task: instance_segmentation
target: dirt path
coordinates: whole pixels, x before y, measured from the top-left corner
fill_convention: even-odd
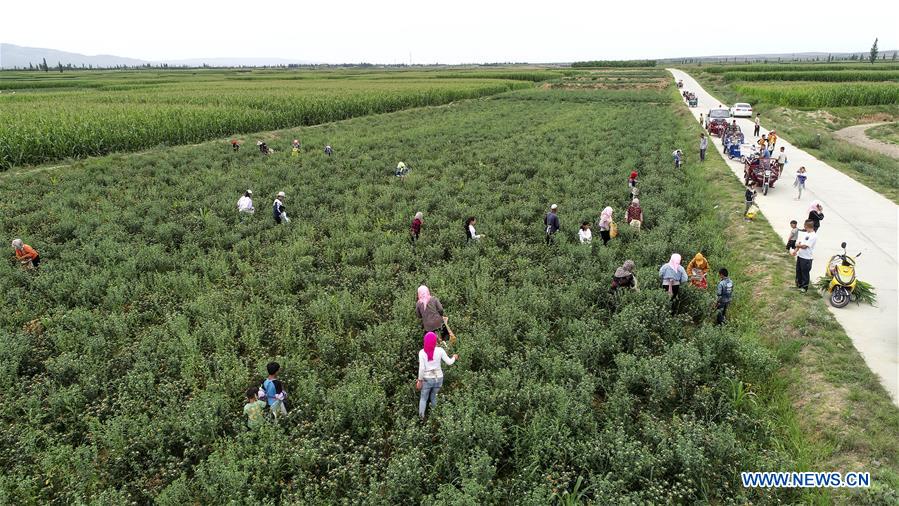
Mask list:
[[[759,193],[756,202],[783,241],[792,219],[803,221],[808,215],[808,207],[814,199],[822,202],[825,219],[821,222],[812,270],[813,281],[823,274],[824,268],[830,256],[837,253],[841,242],[847,241],[849,253],[863,252],[858,264],[859,277],[871,283],[876,288],[878,307],[852,304],[842,309],[829,308],[851,339],[855,347],[892,397],[894,403],[899,404],[899,329],[897,323],[897,311],[899,307],[899,291],[896,286],[899,269],[899,246],[897,242],[897,220],[899,216],[899,206],[881,195],[795,146],[781,136],[776,147],[784,146],[788,161],[784,175],[765,197]],[[689,109],[695,118],[724,103],[708,93],[689,75],[677,69],[668,69],[676,80],[684,80],[684,90],[695,92],[699,106]],[[795,170],[803,165],[809,170],[806,188],[801,201],[794,200],[796,192],[792,186]],[[752,120],[740,118],[737,123],[746,135],[746,142],[754,142]],[[739,162],[725,159],[734,174],[742,183],[743,165]],[[711,148],[722,154],[722,146],[719,138],[713,136]],[[698,150],[698,138],[695,145],[687,147],[689,156]],[[760,134],[767,134],[769,130],[762,128]]]
[[[865,133],[868,129],[878,126],[890,123],[892,122],[881,122],[877,123],[870,123],[848,127],[834,132],[834,136],[857,146],[877,152],[899,160],[899,145],[886,143],[876,139],[869,138]]]

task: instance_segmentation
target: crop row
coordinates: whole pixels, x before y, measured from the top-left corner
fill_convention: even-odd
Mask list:
[[[807,71],[828,71],[851,70],[864,72],[873,71],[899,70],[899,64],[895,63],[879,63],[873,64],[858,63],[854,64],[747,64],[723,65],[703,66],[701,71],[718,74],[737,71],[754,72],[784,72]]]
[[[809,81],[832,82],[879,81],[899,81],[899,70],[870,71],[846,70],[838,71],[802,71],[780,72],[747,72],[739,71],[723,73],[725,80],[730,81]]]
[[[733,87],[742,97],[751,102],[765,102],[782,106],[801,107],[825,107],[858,106],[890,104],[899,104],[899,84],[889,83],[839,83],[791,84],[737,84]]]
[[[418,79],[400,82],[388,80],[354,81],[224,82],[192,83],[177,87],[163,86],[140,90],[126,89],[121,91],[89,90],[76,92],[3,94],[0,98],[0,170],[23,164],[36,164],[68,157],[82,157],[155,146],[198,142],[207,139],[240,133],[322,123],[368,114],[389,112],[411,107],[438,105],[456,100],[484,96],[528,86],[526,82],[505,80]]]

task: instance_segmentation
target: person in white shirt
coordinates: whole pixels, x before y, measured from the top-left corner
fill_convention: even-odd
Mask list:
[[[473,240],[479,240],[484,236],[476,233],[474,225],[476,224],[476,218],[472,216],[467,219],[465,223],[465,229],[467,240],[467,242]]]
[[[581,226],[578,233],[580,243],[585,244],[590,244],[592,240],[592,234],[589,221],[584,221]]]
[[[781,147],[777,156],[776,160],[780,170],[782,171],[787,162],[787,156],[786,156],[784,147]]]
[[[418,378],[416,382],[416,389],[420,390],[419,414],[423,420],[427,405],[429,401],[433,410],[436,405],[437,395],[443,384],[443,373],[441,367],[441,360],[451,366],[458,358],[457,353],[449,357],[443,347],[437,347],[437,335],[433,332],[428,332],[424,335],[423,348],[418,352],[419,365]]]
[[[278,193],[276,198],[273,203],[273,215],[274,221],[278,224],[291,222],[287,215],[286,208],[283,202],[286,197],[284,191]]]
[[[252,200],[252,191],[248,189],[242,197],[238,200],[237,204],[237,208],[240,214],[253,214],[255,211]]]
[[[817,237],[814,228],[814,222],[811,220],[806,220],[804,224],[804,231],[799,233],[795,249],[792,254],[797,257],[796,270],[796,285],[798,289],[804,293],[807,292],[810,282],[810,276]]]

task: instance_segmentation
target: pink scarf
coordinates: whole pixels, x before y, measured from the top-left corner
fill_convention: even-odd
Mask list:
[[[423,350],[425,351],[428,361],[433,361],[437,340],[437,335],[433,332],[428,332],[424,335],[423,342]]]
[[[430,291],[427,286],[423,285],[418,287],[417,296],[418,303],[422,305],[426,307],[431,297]]]
[[[809,213],[810,212],[814,211],[817,212],[817,208],[820,204],[821,206],[821,202],[817,200],[816,200],[811,203],[809,208],[808,209]]]
[[[675,272],[678,272],[678,268],[680,267],[681,261],[681,255],[676,253],[672,254],[672,255],[668,264]]]

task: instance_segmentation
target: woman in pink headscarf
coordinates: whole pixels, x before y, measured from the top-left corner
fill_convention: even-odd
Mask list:
[[[421,285],[418,289],[417,293],[416,314],[421,321],[423,328],[426,332],[439,331],[444,341],[448,337],[448,332],[445,327],[446,318],[444,316],[444,310],[440,301],[436,296],[432,296],[427,286]]]
[[[606,245],[611,238],[610,232],[612,223],[613,208],[607,206],[602,212],[596,224],[597,227],[604,245]]]
[[[823,207],[820,201],[816,200],[810,204],[808,209],[809,213],[807,219],[813,222],[813,228],[816,233],[820,226],[820,221],[824,219]]]
[[[423,339],[423,348],[418,352],[419,367],[416,388],[421,392],[419,404],[419,415],[423,420],[428,402],[430,402],[432,408],[436,406],[437,394],[443,385],[443,373],[441,367],[441,360],[451,366],[458,358],[457,353],[450,357],[442,347],[437,347],[437,335],[433,332],[427,332]]]
[[[683,266],[681,266],[681,254],[673,253],[668,263],[662,265],[659,271],[659,276],[661,280],[662,288],[668,291],[670,297],[677,298],[679,293],[679,285],[688,281],[688,276]]]

